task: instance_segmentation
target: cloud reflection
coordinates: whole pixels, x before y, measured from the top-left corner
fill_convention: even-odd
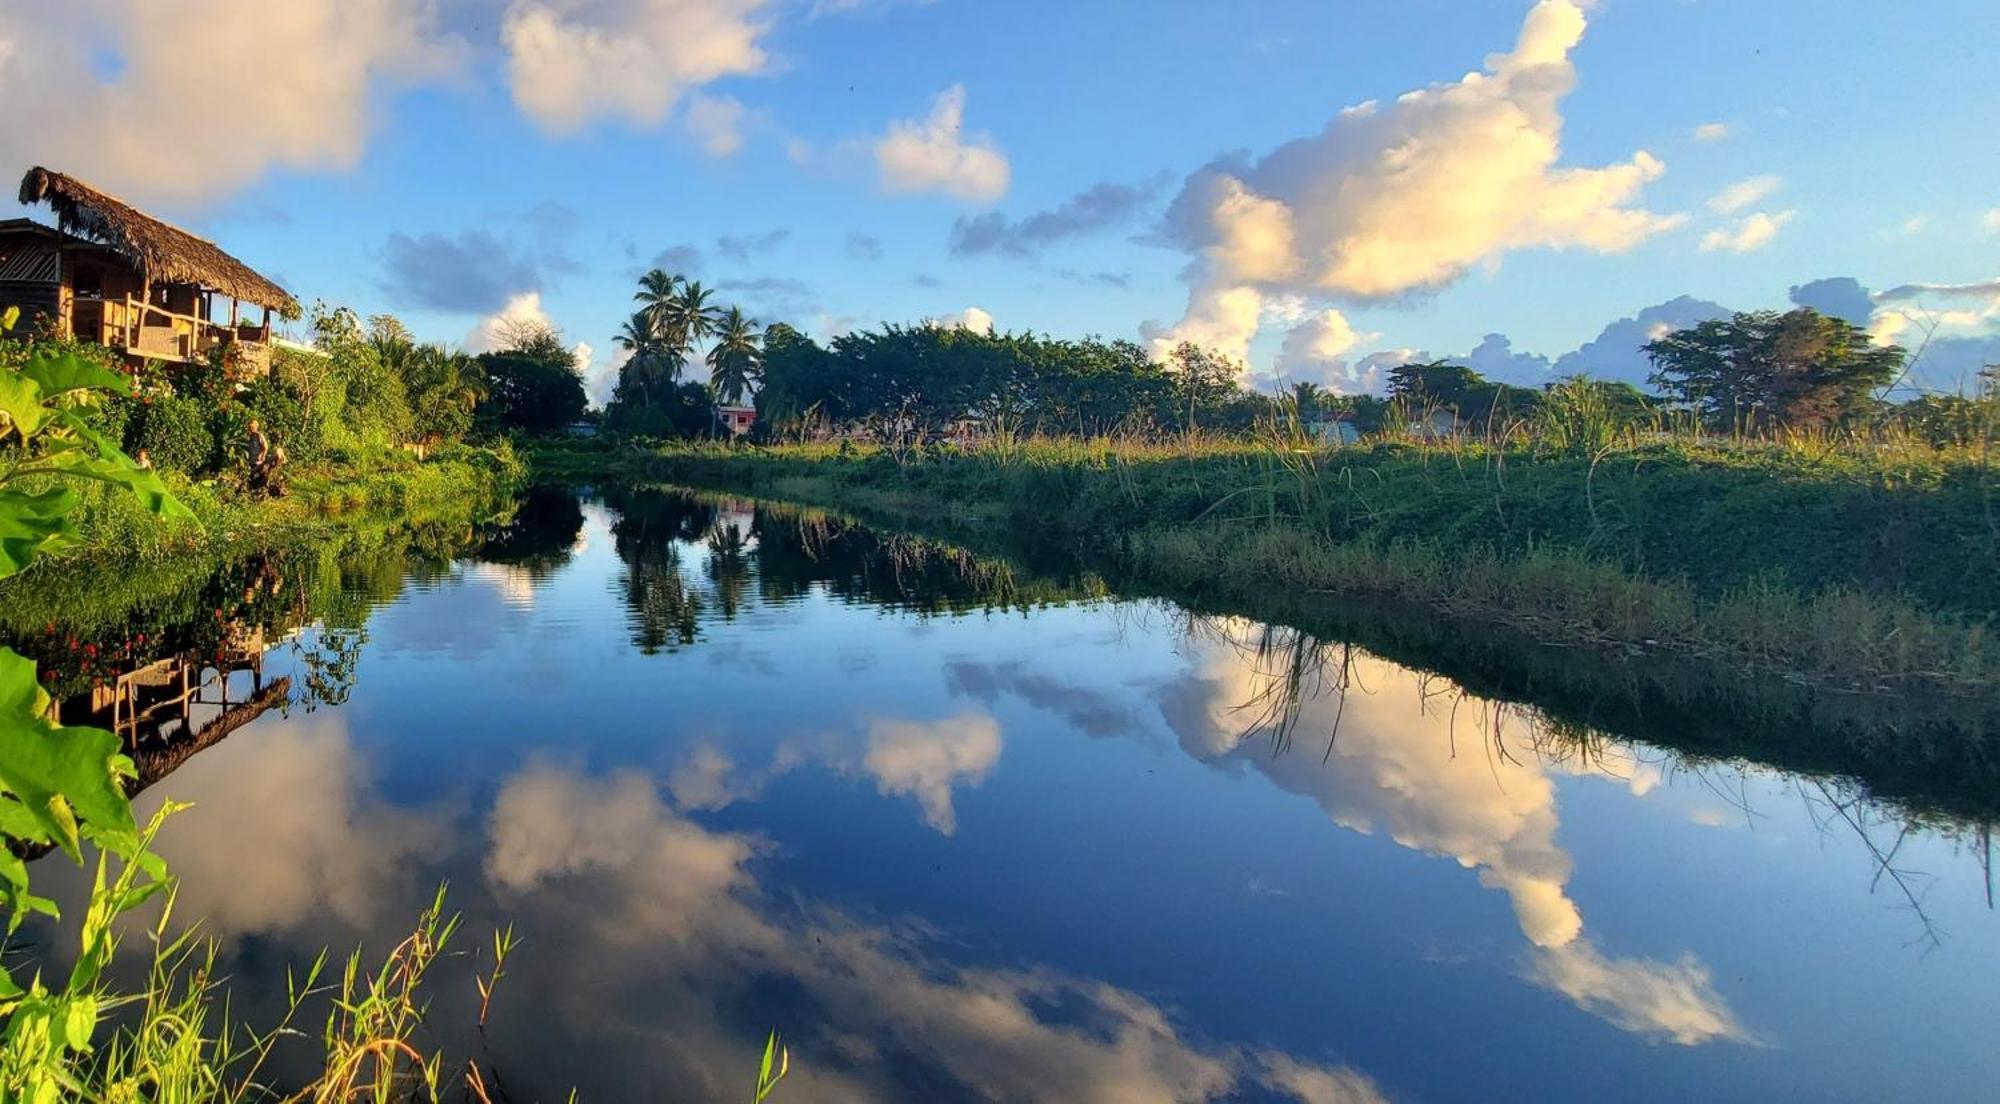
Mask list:
[[[504,906],[533,920],[532,931],[567,930],[567,939],[543,941],[521,967],[549,980],[525,983],[558,1003],[572,1033],[565,1046],[617,1045],[680,1069],[632,1074],[631,1092],[667,1084],[732,1086],[754,1063],[761,1022],[783,1021],[796,1049],[787,1094],[803,1100],[1042,1099],[1076,1102],[1213,1101],[1256,1088],[1307,1103],[1379,1101],[1371,1082],[1352,1070],[1188,1038],[1161,1007],[1126,989],[1044,968],[967,966],[939,957],[934,935],[914,925],[859,921],[810,902],[774,900],[760,889],[753,867],[768,847],[754,836],[707,829],[670,807],[645,777],[628,771],[597,779],[544,762],[525,769],[506,784],[493,807],[484,870]],[[949,748],[997,747],[997,728],[956,724]],[[748,1004],[749,1023],[730,1022]]]
[[[1585,936],[1583,915],[1567,891],[1573,860],[1557,842],[1556,770],[1603,774],[1643,794],[1658,774],[1640,765],[1577,761],[1556,769],[1535,752],[1531,720],[1519,710],[1457,693],[1455,688],[1357,650],[1335,647],[1303,657],[1294,647],[1325,649],[1308,638],[1279,634],[1233,619],[1200,622],[1186,644],[1191,675],[1164,688],[1160,710],[1185,750],[1199,759],[1230,764],[1248,762],[1284,789],[1313,798],[1338,825],[1367,834],[1380,829],[1403,847],[1449,858],[1478,873],[1480,884],[1506,892],[1531,951],[1527,976],[1623,1029],[1688,1045],[1717,1041],[1752,1041],[1697,960],[1607,959]],[[1237,749],[1273,736],[1281,724],[1298,740],[1326,740],[1325,758],[1302,747],[1286,755],[1235,755]],[[1300,687],[1289,680],[1302,668],[1315,672],[1319,684]]]

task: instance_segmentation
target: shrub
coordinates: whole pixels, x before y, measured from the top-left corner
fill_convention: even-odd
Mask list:
[[[208,470],[216,458],[216,442],[202,403],[196,399],[168,394],[155,396],[140,406],[136,427],[129,436],[136,449],[147,449],[155,466],[190,473]]]
[[[273,378],[255,380],[239,397],[251,416],[259,418],[271,440],[284,448],[291,461],[300,462],[319,459],[324,447],[323,423],[320,419],[310,416],[303,402],[280,380]]]

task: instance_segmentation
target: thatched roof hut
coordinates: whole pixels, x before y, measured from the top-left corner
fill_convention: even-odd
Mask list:
[[[60,229],[96,239],[129,261],[149,283],[161,284],[190,284],[210,288],[241,302],[259,305],[287,315],[298,308],[290,293],[208,241],[157,219],[108,194],[70,176],[37,166],[28,171],[21,183],[18,200],[25,205],[46,201],[56,214]]]

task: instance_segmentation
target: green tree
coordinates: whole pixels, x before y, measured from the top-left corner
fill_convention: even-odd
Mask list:
[[[721,318],[715,332],[716,340],[707,357],[711,370],[711,389],[720,401],[731,404],[738,404],[759,379],[761,368],[761,335],[754,320],[746,317],[740,308],[732,306]]]
[[[1649,379],[1670,400],[1698,410],[1706,423],[1719,428],[1777,426],[1816,427],[1844,423],[1867,410],[1873,392],[1892,383],[1903,364],[1906,350],[1897,345],[1875,345],[1866,332],[1843,320],[1801,307],[1789,312],[1745,312],[1664,335],[1642,347],[1655,368]]]
[[[498,428],[522,430],[531,433],[556,432],[580,418],[587,407],[587,398],[578,364],[559,333],[547,326],[534,326],[509,335],[506,349],[477,358],[486,376],[488,396],[480,408],[482,416]]]
[[[1190,342],[1182,342],[1171,351],[1167,360],[1167,371],[1173,381],[1174,415],[1185,429],[1219,422],[1227,399],[1238,390],[1236,381],[1242,370],[1239,362]]]

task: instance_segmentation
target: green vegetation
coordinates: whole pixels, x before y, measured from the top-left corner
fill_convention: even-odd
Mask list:
[[[969,518],[1103,557],[1130,573],[1184,591],[1213,596],[1381,593],[1523,628],[1541,640],[1673,650],[1871,688],[1886,682],[1970,692],[1993,684],[2000,664],[1986,637],[1999,603],[1996,467],[1977,452],[1892,445],[1834,448],[1815,440],[1762,444],[1633,438],[1587,455],[1534,443],[1496,444],[1453,439],[1322,449],[1303,441],[1032,441],[969,452],[945,445],[898,464],[889,449],[845,443],[752,451],[686,447],[625,455],[620,470],[706,486],[727,486],[834,504],[888,507],[925,519]]]
[[[706,437],[715,431],[715,402],[738,403],[762,381],[764,332],[738,307],[723,308],[712,302],[715,293],[698,282],[656,268],[641,276],[634,298],[640,305],[614,340],[629,356],[620,371],[615,393],[605,412],[605,424],[616,432],[633,436],[677,438]],[[682,374],[703,343],[713,339],[705,360],[710,370],[708,385],[680,381]]]

